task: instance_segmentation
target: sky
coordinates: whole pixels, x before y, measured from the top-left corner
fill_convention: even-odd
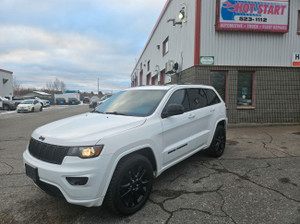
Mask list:
[[[167,0],[111,0],[107,1],[101,0],[0,0],[0,69],[11,71],[16,83],[25,88],[35,88],[40,89],[46,87],[46,82],[52,82],[57,78],[66,84],[67,89],[86,91],[97,91],[97,81],[99,77],[100,91],[107,92],[116,91],[130,87],[131,73]]]

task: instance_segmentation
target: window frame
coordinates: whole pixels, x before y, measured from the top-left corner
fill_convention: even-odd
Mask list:
[[[212,72],[224,72],[226,73],[225,78],[225,100],[224,100],[226,107],[228,103],[227,100],[228,102],[228,70],[210,70],[209,82],[211,86],[213,86],[211,80],[211,76]]]
[[[150,60],[148,60],[147,65],[147,71],[150,71]]]
[[[198,88],[183,88],[175,90],[170,96],[163,107],[161,114],[161,118],[163,115],[163,114],[166,110],[173,95],[180,91],[184,91],[185,92],[184,94],[186,98],[186,100],[188,104],[188,108],[184,107],[184,109],[185,109],[183,114],[187,113],[187,112],[199,110],[212,106],[213,106],[222,102],[218,95],[217,94],[213,89],[207,88],[201,88],[196,87]],[[207,105],[202,107],[193,107],[192,103],[191,99],[192,100],[191,94],[190,94],[192,90],[198,90],[196,91],[202,90],[204,93],[207,103]],[[218,103],[210,104],[209,103],[208,97],[207,95],[207,91],[211,91],[214,92],[219,102]]]
[[[254,100],[255,92],[255,71],[238,71],[238,75],[240,73],[252,73],[252,88],[251,101],[251,105],[244,106],[238,105],[237,104],[237,98],[236,101],[236,108],[239,109],[255,109],[255,98]],[[237,92],[238,90],[238,80],[239,80],[237,76]],[[238,92],[235,94],[237,94],[236,96],[238,97]]]
[[[169,50],[169,36],[164,40],[162,46],[163,44],[162,51],[162,55],[163,57],[168,54]],[[166,47],[167,45],[167,49]]]

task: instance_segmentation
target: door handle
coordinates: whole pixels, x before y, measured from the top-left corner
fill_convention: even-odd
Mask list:
[[[215,109],[214,108],[210,110],[211,113],[215,112]]]
[[[195,116],[195,114],[191,114],[187,117],[190,119],[193,119]]]

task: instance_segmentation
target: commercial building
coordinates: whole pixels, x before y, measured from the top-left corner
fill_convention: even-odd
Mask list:
[[[11,100],[13,96],[13,72],[8,71],[1,69],[0,70],[0,96],[8,98]]]
[[[229,123],[300,123],[300,0],[168,0],[131,75],[131,86],[150,85],[162,85],[172,83],[195,83],[213,85],[218,91],[226,103],[228,110]]]

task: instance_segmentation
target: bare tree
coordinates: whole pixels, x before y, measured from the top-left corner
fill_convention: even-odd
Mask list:
[[[52,81],[48,81],[46,84],[46,89],[47,89],[51,92],[60,91],[64,92],[66,90],[66,86],[64,82],[60,80],[59,80],[56,76],[55,81],[51,82]]]
[[[23,89],[21,85],[20,83],[19,85],[19,83],[16,78],[16,76],[13,81],[13,86],[14,96],[19,96],[21,94],[21,90]]]
[[[60,90],[64,92],[66,90],[66,86],[64,82],[62,81],[60,81]]]

